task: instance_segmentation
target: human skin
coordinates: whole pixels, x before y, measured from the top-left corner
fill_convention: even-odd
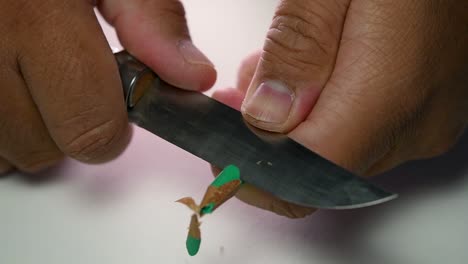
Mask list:
[[[241,66],[237,88],[214,93],[215,98],[241,110],[246,120],[257,127],[274,132],[288,133],[291,138],[337,164],[361,176],[371,176],[388,170],[408,160],[430,158],[446,152],[464,131],[468,121],[468,2],[452,0],[434,1],[383,0],[289,1],[285,0],[280,2],[262,50],[248,57]],[[291,217],[302,217],[314,210],[289,204],[251,186],[239,192],[239,198],[253,205]]]
[[[173,0],[104,0],[100,1],[70,0],[0,0],[0,175],[16,167],[20,171],[34,173],[57,163],[66,155],[87,163],[103,162],[113,159],[123,151],[129,140],[131,132],[126,115],[123,94],[116,62],[94,13],[94,5],[97,5],[104,18],[116,28],[120,41],[127,50],[150,67],[169,83],[182,88],[192,90],[204,90],[210,88],[216,79],[216,73],[210,61],[191,43],[181,2]]]
[[[408,0],[284,0],[279,2],[262,51],[248,58],[241,68],[238,89],[216,92],[215,97],[242,110],[245,119],[253,125],[269,131],[288,133],[290,137],[328,159],[360,175],[369,176],[385,171],[407,160],[433,157],[446,152],[456,141],[467,125],[468,111],[468,2],[453,0],[412,1]],[[92,1],[28,0],[0,0],[0,107],[0,174],[14,167],[22,171],[35,172],[58,162],[65,155],[90,163],[107,161],[117,156],[127,145],[130,133],[118,73],[113,56],[94,14]],[[103,0],[96,3],[102,14],[116,29],[124,47],[168,82],[185,89],[202,90],[211,87],[217,75],[209,60],[191,44],[181,4],[174,0]],[[314,210],[289,204],[248,185],[239,191],[239,197],[251,204],[291,217],[304,216]]]

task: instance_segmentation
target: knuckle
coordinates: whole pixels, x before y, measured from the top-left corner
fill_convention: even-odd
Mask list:
[[[186,15],[184,7],[181,1],[169,1],[166,5],[161,8],[161,12],[162,10],[165,14],[174,16],[176,18],[180,19],[185,20],[185,15]]]
[[[68,138],[72,138],[66,142],[62,148],[65,153],[74,158],[84,161],[92,161],[107,155],[110,151],[114,149],[114,145],[121,139],[124,131],[125,123],[116,119],[109,119],[95,125],[82,129],[78,132],[74,133]]]
[[[303,218],[310,214],[314,212],[314,209],[300,206],[286,202],[282,200],[273,197],[268,206],[267,209],[268,210],[281,216],[283,216],[292,219]]]
[[[439,156],[447,152],[448,150],[446,147],[442,146],[436,146],[438,147],[433,147],[428,151],[419,156],[421,157],[419,158],[431,158]]]
[[[63,154],[58,151],[40,151],[38,152],[31,152],[25,153],[16,158],[15,165],[19,170],[28,173],[36,173],[51,167],[59,162],[63,159]]]
[[[322,72],[325,68],[327,72],[333,63],[338,44],[339,34],[329,28],[336,28],[331,25],[330,19],[327,15],[323,15],[319,12],[311,12],[307,9],[295,8],[292,12],[290,7],[280,8],[275,16],[267,35],[264,47],[264,54],[263,59],[267,61],[274,61],[274,64],[284,64],[290,66],[296,70],[316,69]]]
[[[423,158],[427,158],[436,157],[444,154],[451,150],[454,146],[456,144],[457,140],[456,138],[448,138],[438,142],[428,150],[428,152],[423,155]]]
[[[430,154],[433,157],[441,155],[446,153],[453,149],[460,139],[464,133],[467,126],[467,124],[463,119],[459,122],[451,122],[451,124],[446,123],[440,127],[444,127],[443,131],[439,131],[438,135],[438,139],[431,151]]]
[[[168,1],[162,6],[156,1],[147,1],[150,2],[154,2],[154,4],[159,6],[154,7],[159,10],[159,14],[161,18],[164,22],[170,21],[171,25],[171,30],[175,30],[172,32],[182,33],[185,37],[190,38],[188,29],[186,25],[187,23],[186,17],[186,13],[182,2],[178,1]]]

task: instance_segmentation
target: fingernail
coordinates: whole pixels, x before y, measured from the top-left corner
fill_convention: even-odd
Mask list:
[[[212,67],[214,67],[213,63],[197,48],[196,48],[190,40],[183,40],[178,43],[178,48],[180,53],[183,57],[186,62],[190,64],[199,65],[204,65]]]
[[[287,121],[294,99],[294,93],[283,84],[279,82],[271,81],[260,84],[260,85],[250,98],[247,99],[243,106],[243,112],[255,119],[262,122],[278,124],[282,124]]]

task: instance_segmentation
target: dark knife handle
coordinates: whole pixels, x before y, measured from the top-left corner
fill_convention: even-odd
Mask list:
[[[145,93],[146,90],[153,84],[154,80],[158,78],[156,74],[148,67],[136,59],[126,51],[124,50],[114,54],[117,61],[127,107],[129,109],[133,108],[139,100]]]

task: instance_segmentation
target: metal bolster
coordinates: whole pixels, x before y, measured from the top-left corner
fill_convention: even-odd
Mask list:
[[[146,90],[151,86],[151,84],[157,77],[148,67],[136,59],[126,51],[124,50],[114,54],[117,61],[119,70],[120,76],[122,83],[124,94],[126,104],[129,109],[134,107],[139,100],[144,94]]]

